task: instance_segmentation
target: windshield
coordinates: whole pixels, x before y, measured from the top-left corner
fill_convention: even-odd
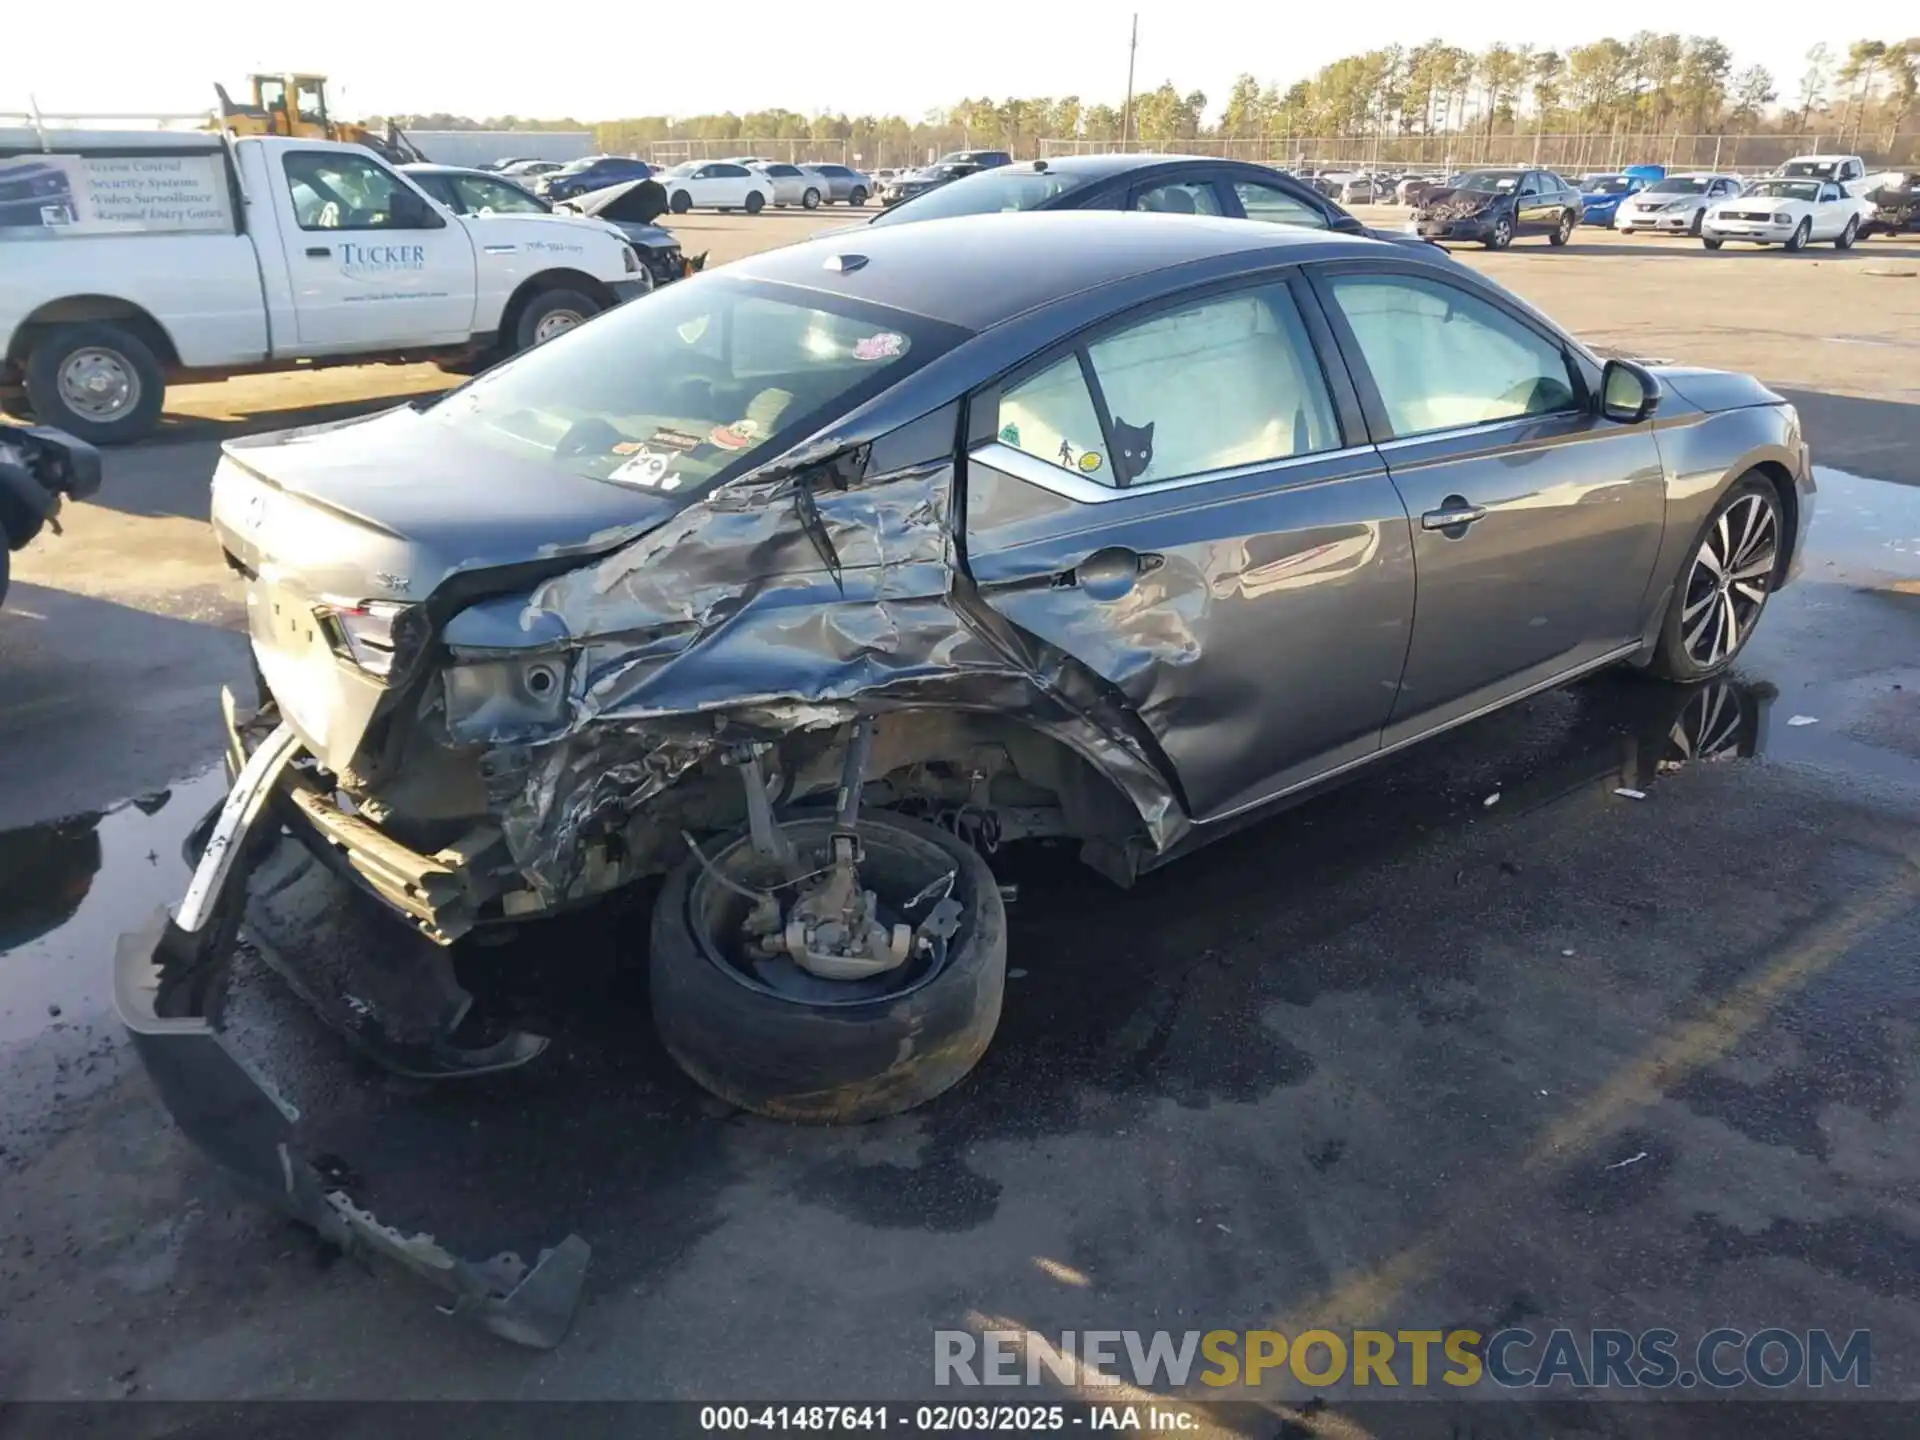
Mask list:
[[[1837,162],[1829,160],[1816,161],[1814,160],[1790,161],[1781,168],[1781,174],[1788,177],[1806,177],[1829,178],[1836,173]]]
[[[1511,191],[1517,188],[1523,172],[1486,170],[1468,173],[1459,178],[1454,188],[1474,192],[1495,193]]]
[[[1625,194],[1630,192],[1633,183],[1626,177],[1619,175],[1588,175],[1581,182],[1581,188],[1586,192],[1606,195]]]
[[[1708,177],[1674,177],[1656,182],[1648,188],[1648,194],[1699,194],[1705,192],[1710,182]]]
[[[1812,201],[1817,201],[1819,193],[1819,183],[1814,181],[1765,180],[1756,183],[1745,192],[1745,198],[1760,197]]]
[[[663,173],[671,176],[684,176],[691,175],[701,162],[684,162],[671,168]]]
[[[893,310],[822,295],[795,302],[784,288],[714,275],[683,282],[627,304],[479,376],[425,409],[426,415],[498,450],[549,461],[559,470],[596,479],[669,491],[694,488],[737,474],[783,449],[956,344],[965,332]]]
[[[999,168],[968,176],[879,214],[868,223],[877,225],[978,214],[1032,210],[1087,183],[1086,177],[1015,171]]]

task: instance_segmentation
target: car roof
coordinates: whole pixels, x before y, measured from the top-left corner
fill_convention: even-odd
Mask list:
[[[1235,219],[1147,213],[1067,210],[966,216],[843,232],[735,261],[723,272],[858,299],[977,331],[1067,295],[1108,285],[1148,272],[1225,255],[1258,251],[1274,265],[1301,259],[1399,255],[1400,247],[1362,237]],[[858,267],[830,271],[827,263],[835,256],[865,257]]]
[[[431,162],[415,162],[403,164],[399,167],[404,173],[415,174],[482,176],[488,178],[504,178],[497,172],[480,169],[476,167],[460,166]]]
[[[1016,171],[1030,170],[1044,162],[1045,173],[1097,179],[1119,174],[1162,167],[1197,164],[1212,167],[1272,169],[1264,166],[1253,166],[1249,162],[1195,155],[1176,154],[1100,153],[1047,158],[1043,161],[1018,161],[1011,168]]]

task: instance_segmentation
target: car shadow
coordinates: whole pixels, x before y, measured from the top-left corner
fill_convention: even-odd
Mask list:
[[[1920,487],[1920,402],[1864,398],[1796,387],[1775,386],[1798,409],[1816,463],[1875,479]],[[1887,346],[1889,372],[1911,374],[1920,364],[1920,352],[1892,341]]]

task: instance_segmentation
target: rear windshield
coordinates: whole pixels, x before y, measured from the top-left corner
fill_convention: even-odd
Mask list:
[[[698,487],[742,473],[871,397],[957,343],[965,332],[901,312],[818,294],[794,300],[792,291],[717,275],[688,280],[636,300],[500,365],[426,407],[426,414],[474,439],[521,457],[541,458],[574,475],[668,491]]]
[[[1822,161],[1793,161],[1783,165],[1780,174],[1790,177],[1803,177],[1830,178],[1836,173],[1838,161],[1824,160]]]
[[[1589,175],[1582,180],[1582,187],[1586,192],[1607,195],[1629,193],[1632,183],[1627,177],[1619,175]]]
[[[877,215],[868,223],[876,225],[968,215],[1029,210],[1087,184],[1087,178],[1050,172],[1015,171],[999,168],[967,176]]]

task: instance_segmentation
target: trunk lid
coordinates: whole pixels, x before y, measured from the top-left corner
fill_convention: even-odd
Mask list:
[[[457,579],[475,597],[487,589],[477,573],[546,564],[559,568],[614,549],[661,523],[685,504],[685,498],[597,480],[481,445],[408,406],[377,416],[228,441],[213,480],[212,521],[222,547],[247,571],[249,620],[255,655],[285,718],[329,769],[344,771],[389,691],[385,680],[340,654],[338,637],[325,620],[330,608],[380,601],[409,605],[427,601]]]

